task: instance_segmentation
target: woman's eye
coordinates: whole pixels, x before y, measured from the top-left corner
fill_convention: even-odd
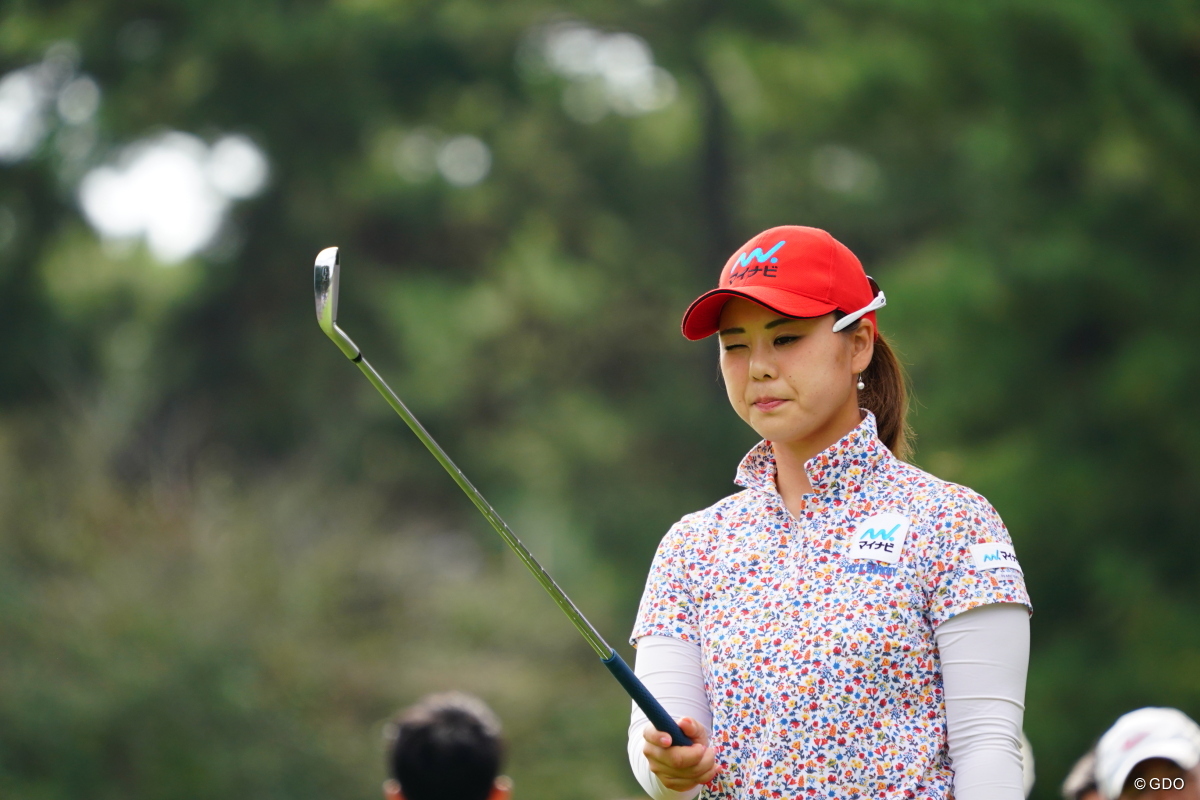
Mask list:
[[[729,344],[724,346],[725,351],[728,352],[738,348],[745,348],[747,345],[739,344]]]
[[[799,340],[799,336],[790,335],[786,336],[781,336],[776,338],[774,342],[776,346],[781,346],[789,344],[795,341]]]

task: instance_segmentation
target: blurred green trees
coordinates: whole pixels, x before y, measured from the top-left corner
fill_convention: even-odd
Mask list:
[[[0,795],[31,798],[372,797],[381,778],[379,723],[425,692],[456,686],[483,694],[507,722],[520,796],[614,798],[636,793],[624,763],[625,701],[582,643],[398,420],[321,334],[312,318],[311,263],[320,247],[342,246],[344,325],[430,429],[614,644],[628,631],[652,550],[671,521],[730,492],[734,466],[754,437],[726,408],[709,345],[682,341],[678,316],[740,242],[771,224],[824,226],[853,248],[890,297],[880,323],[912,367],[919,465],[987,494],[1010,525],[1036,607],[1026,727],[1038,757],[1038,797],[1051,798],[1069,763],[1120,713],[1139,704],[1173,705],[1200,716],[1197,378],[1200,280],[1200,11],[1193,3],[703,2],[117,2],[7,4],[0,12],[0,67],[8,73],[46,63],[61,71],[34,149],[0,167],[0,593]],[[100,240],[78,210],[80,181],[131,143],[166,131],[250,137],[271,164],[266,191],[233,205],[218,237],[188,259],[164,266],[145,245]],[[93,79],[101,98],[91,117],[84,85],[64,101],[69,74]]]

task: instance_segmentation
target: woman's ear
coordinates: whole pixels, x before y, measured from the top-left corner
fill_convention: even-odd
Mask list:
[[[852,363],[852,372],[859,373],[864,371],[870,363],[873,357],[876,329],[874,324],[870,319],[862,318],[851,333]]]
[[[397,781],[393,779],[389,779],[383,783],[383,789],[385,800],[404,800],[404,796]]]

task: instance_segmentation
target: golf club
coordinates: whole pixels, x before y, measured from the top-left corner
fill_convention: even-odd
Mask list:
[[[316,315],[321,328],[350,360],[355,363],[368,379],[462,489],[505,542],[518,556],[600,658],[602,662],[657,729],[670,735],[673,745],[686,746],[692,743],[616,651],[601,636],[521,542],[483,496],[472,484],[362,355],[358,347],[337,325],[340,268],[338,247],[330,247],[321,251],[316,258],[314,273]]]

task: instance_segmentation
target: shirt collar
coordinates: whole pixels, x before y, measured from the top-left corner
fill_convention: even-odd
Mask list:
[[[864,419],[842,438],[806,462],[804,466],[814,493],[824,493],[844,488],[850,492],[859,488],[865,475],[890,452],[878,437],[876,419],[870,411],[864,409]],[[739,465],[734,483],[746,488],[779,495],[775,480],[777,469],[772,443],[764,439],[752,448]]]

